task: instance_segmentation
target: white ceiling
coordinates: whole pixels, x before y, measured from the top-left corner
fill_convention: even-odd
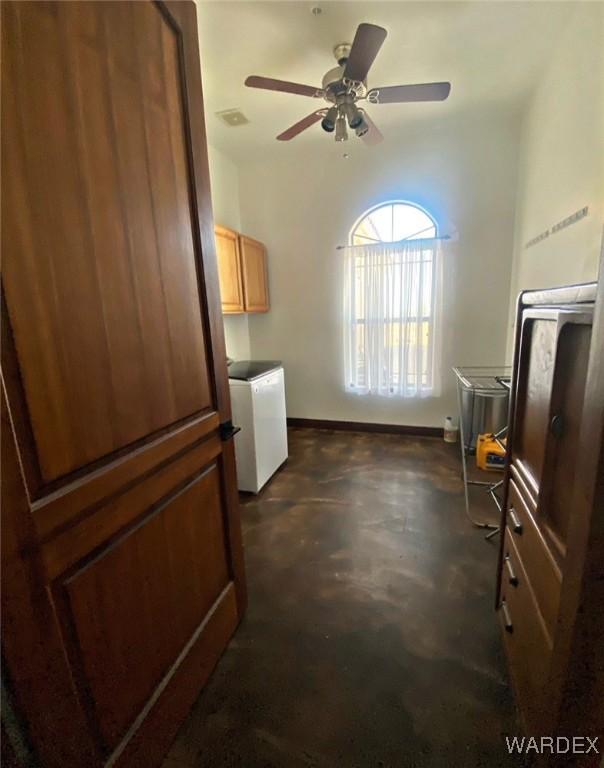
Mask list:
[[[333,140],[317,124],[289,143],[276,142],[275,135],[325,103],[316,99],[247,88],[243,82],[250,73],[320,86],[323,74],[336,64],[331,50],[338,42],[351,42],[358,24],[364,21],[384,26],[389,33],[368,77],[368,87],[447,80],[453,85],[447,102],[430,104],[374,105],[368,111],[387,138],[413,121],[436,120],[460,111],[488,107],[518,109],[539,78],[576,2],[429,2],[326,2],[322,1],[274,2],[198,0],[198,12],[206,121],[210,143],[237,159],[258,153],[279,155]],[[251,123],[237,127],[226,127],[214,113],[233,108],[240,108]],[[322,12],[318,17],[311,13],[313,6],[321,6]],[[348,143],[360,141],[354,136]]]

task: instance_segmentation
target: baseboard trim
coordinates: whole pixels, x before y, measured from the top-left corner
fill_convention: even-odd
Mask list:
[[[388,424],[330,420],[287,417],[287,425],[293,427],[347,431],[368,432],[372,433],[393,434],[429,437],[442,437],[443,429],[435,427]]]

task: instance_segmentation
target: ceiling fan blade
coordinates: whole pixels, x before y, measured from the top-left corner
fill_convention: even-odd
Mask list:
[[[387,31],[381,27],[371,24],[365,23],[361,23],[358,27],[353,41],[348,59],[345,67],[343,76],[350,80],[360,82],[366,79],[368,72],[380,49],[387,35]]]
[[[324,110],[320,110],[312,113],[290,127],[275,138],[280,141],[288,141],[294,138],[299,134],[320,120],[321,120],[324,114]]]
[[[442,101],[446,99],[450,93],[451,85],[449,82],[438,82],[434,83],[392,86],[380,88],[374,88],[368,91],[366,97],[369,102],[378,104],[387,103],[421,102],[428,101]]]
[[[368,126],[369,130],[361,137],[366,145],[371,146],[381,143],[383,140],[383,136],[377,127],[371,119],[365,110],[363,110],[364,118]]]
[[[245,86],[300,95],[321,98],[324,93],[322,89],[306,85],[276,79],[257,76],[249,76],[245,81]]]

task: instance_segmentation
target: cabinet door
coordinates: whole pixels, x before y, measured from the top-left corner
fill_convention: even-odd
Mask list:
[[[565,555],[567,535],[570,517],[573,512],[573,497],[575,468],[581,440],[580,429],[592,331],[591,324],[584,314],[568,312],[561,314],[558,324],[558,342],[550,411],[549,437],[545,459],[547,470],[542,487],[541,514],[560,553]]]
[[[550,405],[557,346],[557,312],[534,317],[526,317],[530,313],[525,313],[522,335],[522,343],[520,355],[516,418],[514,437],[513,456],[514,463],[535,500],[538,496],[542,477],[550,415]]]
[[[237,233],[225,227],[215,226],[215,234],[219,274],[220,289],[223,313],[240,313],[244,311],[241,262],[239,240]]]
[[[525,312],[520,357],[515,431],[512,452],[512,474],[518,477],[521,486],[527,491],[525,500],[548,543],[559,556],[564,555],[567,528],[572,506],[572,480],[579,441],[579,432],[591,335],[591,314],[582,311],[538,309]]]
[[[246,312],[267,312],[269,307],[266,248],[262,243],[246,236],[240,235],[240,245],[244,292],[244,304]]]

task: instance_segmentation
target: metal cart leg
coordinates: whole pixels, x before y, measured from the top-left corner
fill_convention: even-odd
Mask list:
[[[485,540],[489,541],[490,540],[497,535],[500,531],[500,528],[501,527],[497,526],[485,536]]]
[[[478,528],[490,530],[493,536],[498,531],[499,526],[482,521],[477,521],[473,519],[470,513],[470,509],[468,487],[469,484],[483,485],[491,486],[493,484],[476,481],[469,481],[467,475],[465,439],[463,425],[463,418],[461,386],[458,378],[457,383],[458,409],[461,455],[464,490],[465,513],[472,525]]]

